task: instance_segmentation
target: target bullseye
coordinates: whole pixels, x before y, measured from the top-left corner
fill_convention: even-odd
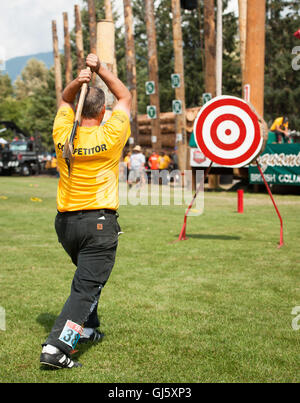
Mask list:
[[[241,167],[246,165],[252,161],[261,151],[263,143],[263,139],[257,115],[256,115],[245,101],[235,97],[226,96],[222,96],[213,99],[204,106],[200,111],[195,121],[194,130],[196,141],[198,146],[205,156],[214,162],[223,166],[232,167]]]

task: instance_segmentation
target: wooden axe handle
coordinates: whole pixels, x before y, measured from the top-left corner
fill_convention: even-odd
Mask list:
[[[77,108],[75,117],[75,121],[79,121],[80,120],[83,107],[84,103],[88,88],[88,84],[86,83],[84,83],[81,88],[80,98],[79,99]],[[90,68],[88,67],[87,68],[90,72]]]

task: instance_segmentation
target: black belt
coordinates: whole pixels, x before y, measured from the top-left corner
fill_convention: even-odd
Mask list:
[[[109,209],[95,209],[91,210],[79,210],[75,211],[59,212],[58,210],[58,214],[68,216],[80,214],[96,213],[109,214],[116,215],[117,213],[117,211]]]

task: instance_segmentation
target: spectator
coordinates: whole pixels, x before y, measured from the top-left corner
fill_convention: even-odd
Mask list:
[[[161,152],[159,163],[159,169],[161,170],[168,169],[171,162],[171,161],[170,157],[165,153],[167,152]]]
[[[148,161],[149,167],[152,170],[158,170],[159,168],[159,164],[160,158],[159,154],[155,151],[153,151]]]
[[[288,121],[288,117],[284,116],[285,117],[280,117],[276,118],[272,125],[270,129],[271,132],[275,133],[277,143],[288,143],[289,141]]]
[[[146,183],[145,182],[145,157],[139,145],[135,146],[130,157],[129,166],[129,172],[128,181],[129,187],[131,187],[133,183],[137,183],[139,182],[142,184]]]

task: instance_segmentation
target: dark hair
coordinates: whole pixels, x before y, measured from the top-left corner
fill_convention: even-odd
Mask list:
[[[283,123],[287,123],[288,122],[288,118],[289,117],[285,116],[283,118]]]
[[[89,119],[97,118],[99,115],[105,103],[105,95],[102,89],[101,89],[97,87],[88,87],[88,91],[86,97],[82,111],[82,117]]]

